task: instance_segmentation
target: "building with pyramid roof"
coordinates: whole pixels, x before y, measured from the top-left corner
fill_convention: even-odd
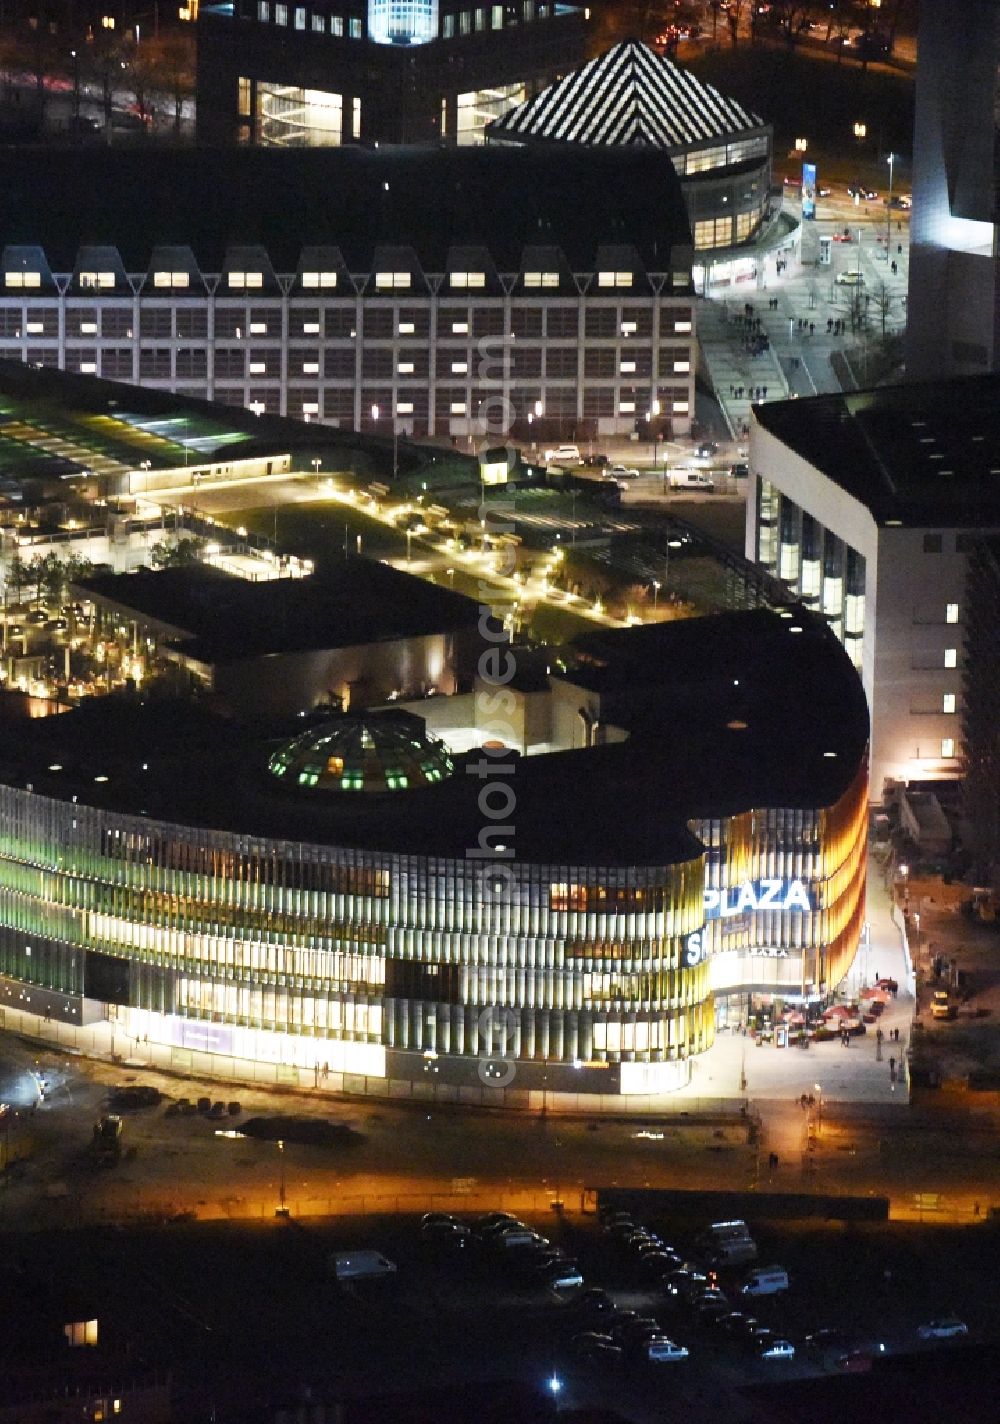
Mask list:
[[[497,118],[486,127],[487,142],[660,149],[680,178],[701,273],[711,262],[714,278],[720,276],[720,263],[728,265],[734,278],[751,272],[756,259],[755,244],[771,218],[772,128],[761,117],[697,78],[694,74],[640,42],[631,40],[618,44]]]

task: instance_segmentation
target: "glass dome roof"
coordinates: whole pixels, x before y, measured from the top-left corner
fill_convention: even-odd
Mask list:
[[[421,718],[401,711],[364,715],[342,715],[312,727],[276,750],[267,763],[271,774],[293,786],[331,791],[382,793],[415,789],[440,782],[454,772],[454,763],[445,744],[427,731]]]

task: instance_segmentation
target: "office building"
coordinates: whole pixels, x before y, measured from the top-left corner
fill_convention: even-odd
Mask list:
[[[967,565],[978,536],[1000,528],[1000,377],[986,376],[765,404],[754,408],[751,429],[746,552],[831,625],[861,675],[872,716],[871,786],[874,800],[880,800],[888,783],[956,779],[960,774]]]
[[[492,121],[485,130],[488,143],[579,145],[611,149],[640,148],[659,154],[678,174],[693,237],[695,287],[701,292],[707,281],[728,282],[751,276],[758,260],[757,246],[771,215],[772,128],[762,118],[697,78],[693,73],[637,41],[624,41]]]
[[[676,175],[654,152],[493,148],[201,152],[121,153],[6,152],[0,170],[10,200],[0,221],[0,359],[27,362],[362,431],[458,439],[489,435],[577,440],[631,432],[655,408],[664,432],[687,433],[694,410],[695,343],[688,222]]]
[[[286,147],[332,146],[347,143],[481,143],[485,124],[584,59],[588,26],[586,9],[557,0],[515,0],[511,3],[471,5],[457,0],[307,0],[302,4],[273,3],[269,0],[231,0],[200,7],[198,22],[197,123],[200,142]]]

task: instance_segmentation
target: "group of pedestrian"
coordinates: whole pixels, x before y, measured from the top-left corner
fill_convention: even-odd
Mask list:
[[[797,323],[797,329],[800,334],[811,336],[815,333],[815,323],[805,318],[798,318]]]
[[[889,1030],[889,1042],[900,1042],[900,1031],[898,1026]],[[885,1035],[880,1026],[876,1031],[876,1040],[879,1045],[883,1042]]]
[[[787,260],[779,258],[776,262],[776,274],[781,275],[787,266]]]
[[[846,328],[846,324],[844,318],[828,318],[826,325],[828,334],[839,335],[843,334]]]
[[[777,311],[779,306],[779,297],[770,297],[768,303],[769,310]]]
[[[730,396],[733,400],[746,398],[753,401],[766,400],[768,387],[766,385],[750,387],[730,384]]]

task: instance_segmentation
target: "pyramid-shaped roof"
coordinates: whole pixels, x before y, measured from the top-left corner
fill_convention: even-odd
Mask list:
[[[488,125],[487,136],[501,140],[506,136],[596,146],[641,146],[670,150],[763,126],[763,119],[640,42],[629,40],[618,44]]]

